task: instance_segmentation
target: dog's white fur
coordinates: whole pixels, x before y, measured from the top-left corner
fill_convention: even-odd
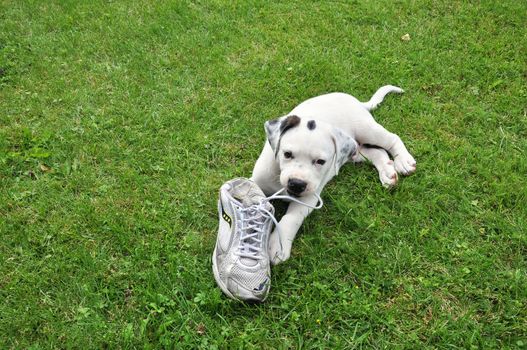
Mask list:
[[[402,93],[402,89],[389,85],[380,88],[367,103],[362,103],[353,96],[343,93],[332,93],[308,99],[293,109],[288,115],[265,123],[267,140],[253,170],[252,179],[259,185],[266,195],[273,194],[282,188],[298,190],[294,194],[304,202],[313,206],[318,202],[314,193],[320,194],[324,186],[333,176],[337,175],[340,167],[349,160],[356,162],[367,160],[371,161],[378,171],[381,183],[387,187],[394,186],[398,180],[397,173],[408,175],[416,170],[416,162],[399,137],[385,129],[375,121],[370,112],[391,92]],[[286,212],[270,237],[269,250],[272,264],[277,264],[290,258],[292,243],[300,226],[312,209],[292,201]],[[297,188],[291,187],[291,179],[306,185],[300,193]]]

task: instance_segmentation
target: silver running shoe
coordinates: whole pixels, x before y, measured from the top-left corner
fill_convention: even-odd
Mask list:
[[[216,282],[226,295],[237,300],[263,302],[267,297],[270,287],[270,264],[268,252],[269,235],[275,220],[273,207],[260,188],[251,180],[244,178],[236,178],[224,184],[220,190],[220,197],[218,202],[219,222],[218,234],[215,248],[212,258],[213,271]]]

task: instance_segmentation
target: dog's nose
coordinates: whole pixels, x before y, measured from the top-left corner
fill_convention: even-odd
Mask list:
[[[293,178],[292,178],[288,180],[288,191],[289,191],[295,194],[299,194],[303,192],[306,188],[307,184],[305,181],[299,179]]]

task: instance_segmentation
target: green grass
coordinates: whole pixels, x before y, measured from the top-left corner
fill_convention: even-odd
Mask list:
[[[199,1],[195,2],[5,1],[0,1],[0,348],[6,348],[312,348],[446,349],[527,348],[527,190],[527,4],[523,1],[454,1],[248,2]],[[385,83],[402,86],[407,94],[389,97],[375,115],[384,126],[400,135],[418,162],[418,171],[390,192],[382,188],[373,167],[347,165],[322,193],[326,205],[306,220],[293,247],[292,259],[272,270],[272,290],[266,304],[248,306],[226,299],[215,285],[210,263],[217,227],[216,199],[219,185],[235,176],[248,176],[264,142],[263,121],[281,116],[305,98],[332,91],[346,91],[364,100]],[[411,41],[399,39],[409,32]]]

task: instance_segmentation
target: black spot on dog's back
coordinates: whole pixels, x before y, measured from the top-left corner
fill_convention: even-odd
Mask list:
[[[384,149],[381,147],[376,145],[370,144],[364,143],[366,144],[362,144],[363,147],[369,148]]]
[[[316,127],[316,122],[314,120],[310,120],[307,124],[308,129],[310,130],[314,130]]]

